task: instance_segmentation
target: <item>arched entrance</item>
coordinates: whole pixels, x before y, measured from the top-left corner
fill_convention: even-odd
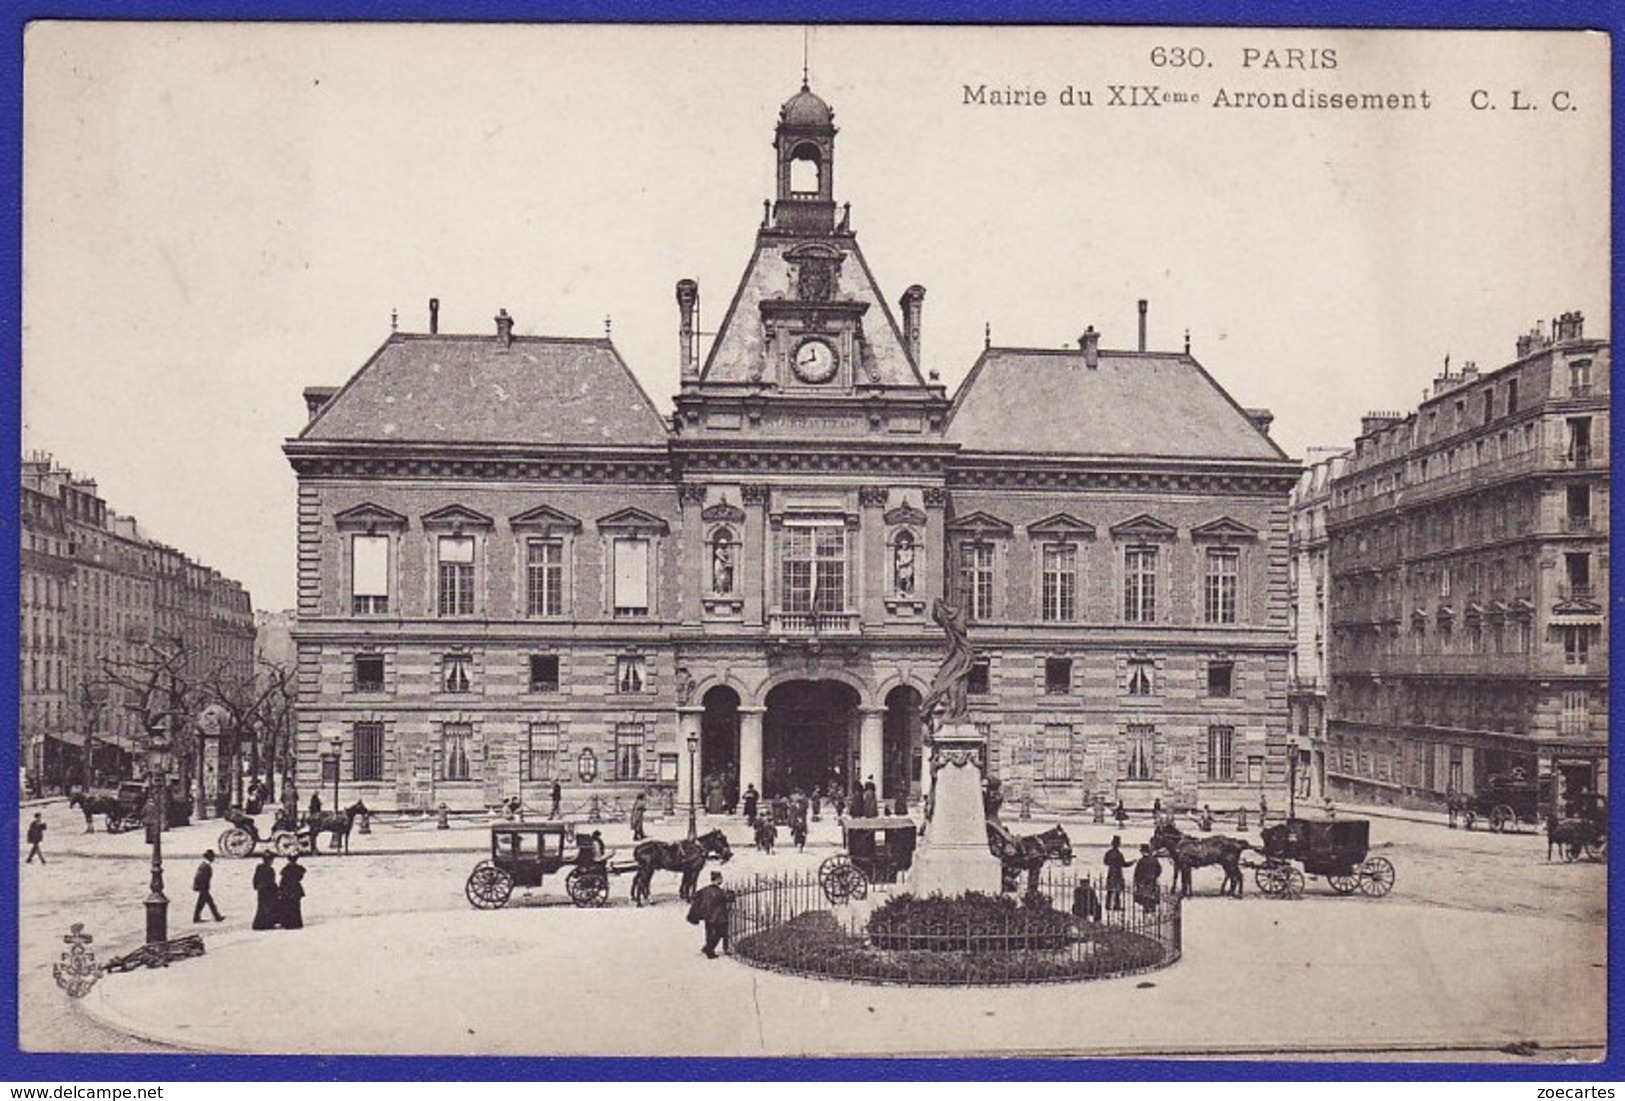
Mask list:
[[[763,797],[771,798],[799,790],[809,793],[815,786],[830,790],[832,784],[844,791],[851,778],[856,750],[859,696],[854,688],[838,681],[792,681],[774,687],[767,695],[763,731]]]
[[[716,814],[723,813],[737,801],[739,792],[739,695],[729,686],[716,686],[707,691],[702,699],[703,711],[701,718],[701,784],[699,790],[707,813]]]
[[[884,777],[883,789],[889,799],[905,792],[910,799],[920,796],[921,766],[923,743],[920,708],[922,700],[920,692],[911,686],[903,685],[895,688],[886,695],[882,750]]]

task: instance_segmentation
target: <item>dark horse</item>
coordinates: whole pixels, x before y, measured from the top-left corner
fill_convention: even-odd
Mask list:
[[[1058,859],[1064,865],[1071,864],[1073,853],[1068,834],[1058,825],[1036,835],[1017,836],[997,820],[990,818],[986,824],[990,851],[1001,861],[1001,883],[1003,891],[1012,892],[1017,889],[1020,875],[1024,870],[1028,876],[1027,889],[1029,894],[1036,892],[1039,872],[1050,859]]]
[[[1565,862],[1573,862],[1585,851],[1599,855],[1606,838],[1606,830],[1593,820],[1580,817],[1559,818],[1548,814],[1546,822],[1546,833],[1548,841],[1547,861],[1551,861],[1554,848],[1561,854]]]
[[[1192,894],[1192,869],[1217,865],[1223,869],[1225,878],[1219,894],[1241,897],[1244,883],[1240,862],[1242,853],[1253,847],[1249,842],[1222,835],[1195,838],[1187,837],[1171,824],[1163,824],[1154,832],[1151,842],[1152,851],[1165,852],[1172,858],[1180,889],[1186,898]]]
[[[311,851],[315,853],[320,851],[319,838],[324,833],[332,834],[329,848],[344,853],[348,852],[349,839],[355,820],[359,816],[370,816],[370,811],[361,800],[340,811],[315,814],[308,822],[310,833]]]
[[[686,901],[693,897],[699,876],[708,858],[715,857],[724,863],[731,859],[732,851],[721,829],[714,829],[694,839],[668,843],[654,840],[647,840],[637,845],[633,851],[637,869],[631,889],[631,897],[640,906],[651,898],[652,875],[657,871],[673,871],[682,874],[679,897]]]
[[[99,814],[106,815],[108,820],[109,832],[114,832],[111,827],[113,821],[123,819],[128,809],[115,795],[101,794],[94,792],[74,791],[69,798],[69,807],[79,807],[84,817],[86,826],[85,833],[94,833],[94,816]]]

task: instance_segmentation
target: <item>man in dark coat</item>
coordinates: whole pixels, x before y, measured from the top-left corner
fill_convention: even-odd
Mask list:
[[[715,959],[719,942],[728,951],[728,917],[732,899],[730,895],[721,885],[723,877],[721,872],[711,872],[710,884],[696,892],[686,918],[690,924],[704,924],[706,936],[702,953],[708,958]]]
[[[303,928],[302,901],[305,894],[302,884],[306,869],[298,863],[298,855],[289,855],[283,869],[278,894],[279,917],[282,927],[288,929]]]
[[[754,826],[756,818],[759,800],[759,796],[754,784],[748,784],[743,797],[743,812],[746,822]]]
[[[278,918],[278,886],[273,853],[264,853],[260,864],[255,869],[252,882],[257,899],[257,906],[251,927],[256,930],[276,929]]]
[[[193,918],[194,923],[202,922],[203,908],[207,907],[212,914],[215,923],[223,920],[211,893],[214,855],[214,850],[210,849],[205,852],[194,875],[193,888],[197,895]]]
[[[1107,869],[1105,884],[1106,896],[1105,909],[1109,911],[1122,911],[1125,882],[1124,871],[1128,864],[1128,860],[1121,850],[1121,836],[1113,835],[1110,846],[1102,859]]]
[[[1142,854],[1134,866],[1133,881],[1133,893],[1135,902],[1148,914],[1157,909],[1160,902],[1160,877],[1162,869],[1161,863],[1153,854],[1149,845],[1142,845],[1140,850]]]
[[[40,847],[47,828],[40,813],[35,813],[34,817],[27,830],[26,839],[30,845],[26,861],[31,864],[37,855],[43,866],[46,862]],[[89,816],[87,811],[87,821]]]
[[[562,794],[561,783],[555,778],[550,789],[550,804],[549,819],[557,819],[560,814]]]
[[[637,841],[645,839],[644,823],[646,814],[646,799],[644,794],[640,792],[635,798],[630,813],[630,822],[633,840]]]

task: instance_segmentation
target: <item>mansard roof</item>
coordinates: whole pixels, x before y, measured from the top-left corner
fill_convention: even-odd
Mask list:
[[[1089,367],[1081,350],[990,348],[983,353],[953,399],[946,436],[966,451],[1083,456],[1284,461],[1287,457],[1194,359],[1187,354],[1100,350],[1095,367]]]
[[[495,336],[394,333],[300,433],[300,440],[432,443],[436,442],[603,446],[665,445],[666,423],[608,339],[514,336],[510,344]]]

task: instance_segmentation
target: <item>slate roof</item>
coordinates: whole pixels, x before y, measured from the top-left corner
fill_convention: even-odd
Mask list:
[[[1288,458],[1194,359],[1185,354],[1100,350],[1097,368],[1087,368],[1082,350],[1060,350],[990,348],[983,353],[954,398],[945,436],[966,451],[1080,456],[1151,457],[1281,461]]]
[[[665,445],[667,437],[665,421],[608,340],[515,336],[510,347],[496,336],[395,333],[301,431],[301,440],[508,443],[589,446]]]

